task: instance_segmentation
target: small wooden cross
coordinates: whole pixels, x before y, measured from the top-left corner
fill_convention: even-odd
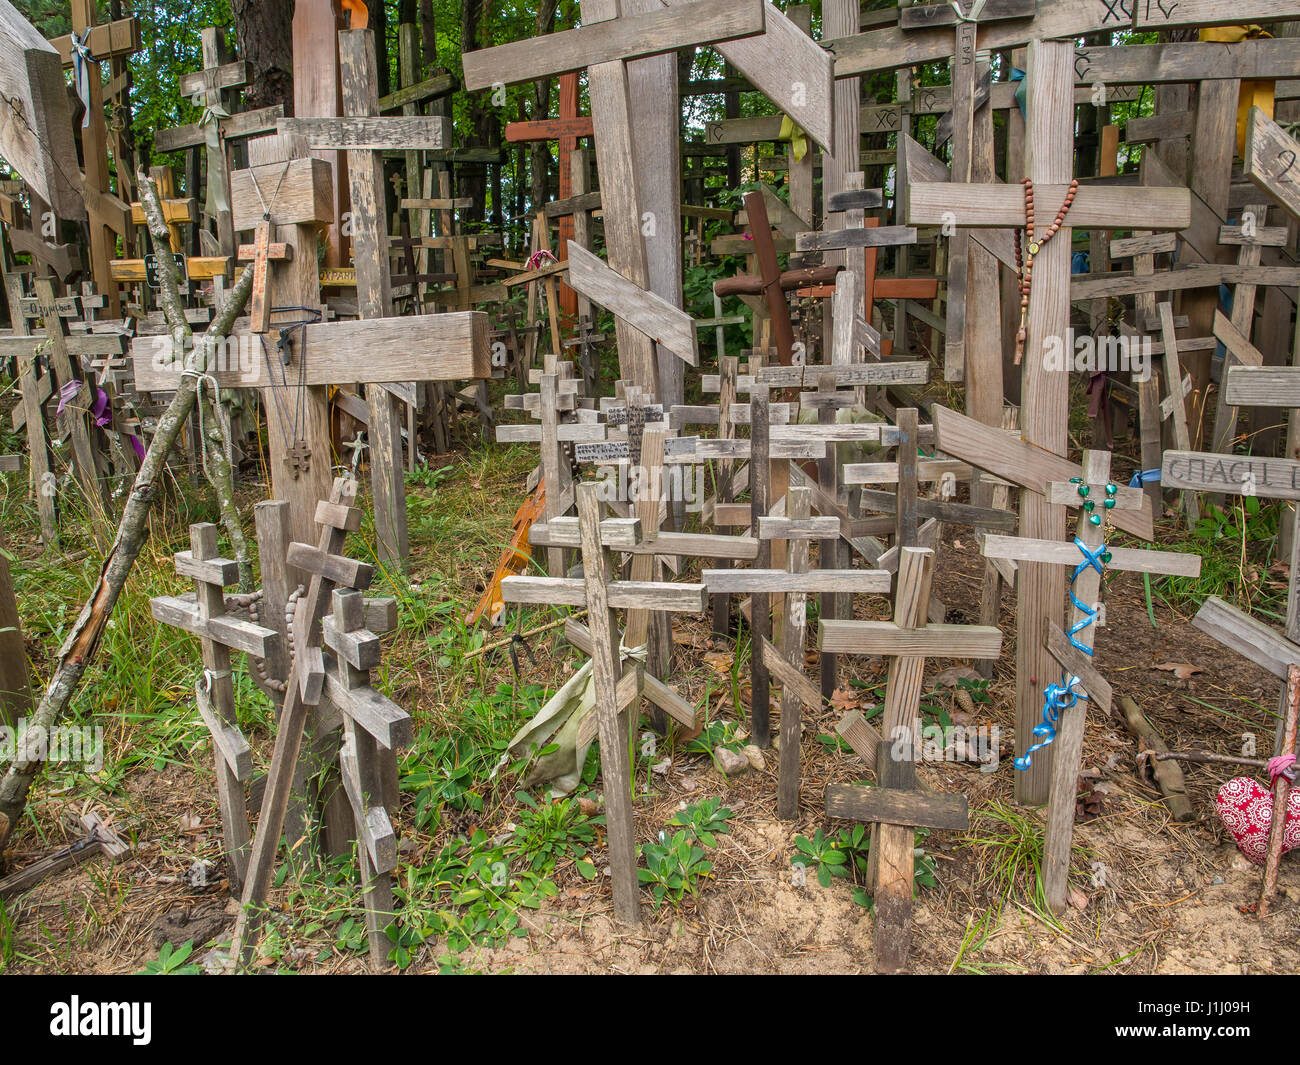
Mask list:
[[[968,826],[967,804],[963,796],[935,795],[916,790],[915,763],[919,707],[926,657],[995,659],[1001,652],[1002,634],[996,627],[926,623],[935,554],[931,549],[904,546],[899,552],[893,621],[826,620],[819,622],[818,649],[837,653],[887,655],[890,660],[882,728],[884,747],[876,749],[876,788],[833,785],[826,792],[826,815],[877,822],[871,847],[875,906],[875,954],[879,972],[901,972],[907,969],[910,949],[915,827],[962,829]]]
[[[797,817],[800,778],[801,706],[807,704],[807,691],[817,692],[802,676],[807,595],[830,590],[841,594],[889,592],[889,574],[879,570],[821,568],[808,572],[809,540],[833,540],[840,535],[837,517],[811,517],[812,488],[792,485],[785,496],[785,517],[758,517],[758,540],[791,540],[786,569],[705,569],[700,579],[712,595],[749,593],[756,597],[751,603],[751,619],[757,618],[762,608],[757,597],[775,593],[785,595],[786,624],[782,626],[780,650],[766,635],[755,631],[756,648],[750,658],[760,660],[781,686],[781,749],[777,811],[780,817],[788,820]],[[822,698],[816,698],[809,708],[822,709]],[[760,717],[756,703],[753,716]]]
[[[639,520],[608,527],[600,519],[599,485],[586,482],[575,486],[583,569],[582,579],[520,576],[504,577],[501,587],[506,602],[539,603],[586,606],[597,701],[596,709],[616,917],[630,925],[640,921],[628,741],[628,716],[621,712],[639,699],[643,686],[640,669],[625,672],[620,660],[618,631],[613,613],[617,609],[703,613],[706,601],[704,585],[615,580],[609,540],[634,547],[641,541]]]
[[[332,614],[322,619],[322,642],[336,657],[334,674],[326,673],[324,696],[343,716],[344,739],[340,754],[341,777],[355,820],[360,884],[363,888],[372,968],[385,968],[392,945],[385,930],[393,916],[392,873],[397,864],[397,846],[389,809],[396,810],[397,749],[411,744],[412,730],[410,715],[370,686],[370,671],[380,665],[380,637],[366,628],[364,604],[361,591],[335,589],[332,596]]]
[[[604,342],[606,337],[595,332],[593,320],[589,315],[583,315],[578,322],[576,336],[563,341],[565,348],[578,348],[578,363],[586,389],[591,394],[595,394],[599,391],[598,367],[595,355],[595,346]],[[515,330],[513,321],[510,329]]]
[[[373,580],[376,567],[339,555],[348,533],[360,527],[362,513],[352,506],[358,488],[352,478],[335,478],[328,500],[319,500],[315,515],[320,531],[316,547],[294,542],[288,546],[287,564],[309,575],[306,594],[300,599],[294,633],[295,652],[293,670],[287,681],[259,822],[255,833],[241,902],[241,911],[234,928],[228,964],[232,966],[249,963],[258,938],[295,775],[295,771],[310,709],[320,704],[327,683],[322,649],[322,619],[331,605],[331,596],[335,587],[365,589]]]
[[[249,858],[250,825],[244,785],[252,776],[251,750],[237,723],[230,650],[242,651],[262,661],[277,652],[281,636],[275,630],[227,616],[223,589],[238,583],[238,567],[236,561],[218,557],[218,527],[210,523],[197,523],[190,526],[191,549],[174,554],[176,573],[194,579],[194,600],[162,595],[151,600],[151,611],[155,620],[199,636],[204,670],[195,687],[197,710],[212,737],[218,797],[231,892],[236,897],[242,892]]]
[[[1109,481],[1110,452],[1086,450],[1081,477],[1046,484],[1047,502],[1081,509],[1074,544],[1009,536],[986,536],[981,547],[985,556],[1076,567],[1069,588],[1071,607],[1065,643],[1061,640],[1059,627],[1049,620],[1041,636],[1049,652],[1067,670],[1062,685],[1050,685],[1035,736],[1044,737],[1016,758],[1017,769],[1028,769],[1036,752],[1051,745],[1053,751],[1045,847],[1044,879],[1046,900],[1055,914],[1063,913],[1068,901],[1069,865],[1086,708],[1079,704],[1079,685],[1106,710],[1110,692],[1085,657],[1092,654],[1087,628],[1099,623],[1101,579],[1104,568],[1197,577],[1200,570],[1200,556],[1172,552],[1109,548],[1104,541],[1107,518],[1125,511],[1141,511],[1146,504],[1142,489],[1119,487]],[[1032,634],[1022,627],[1020,639],[1033,639]]]

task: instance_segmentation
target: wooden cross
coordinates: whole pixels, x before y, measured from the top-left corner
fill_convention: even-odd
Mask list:
[[[596,394],[599,389],[598,364],[596,359],[595,346],[604,343],[606,336],[595,332],[593,320],[589,314],[578,318],[577,335],[563,342],[565,347],[577,349],[577,361],[585,387],[590,394]],[[511,328],[513,334],[515,327],[512,321]]]
[[[593,137],[592,117],[579,114],[579,74],[571,72],[559,77],[559,118],[510,122],[505,125],[505,138],[508,143],[524,143],[555,140],[557,144],[559,185],[558,196],[561,201],[569,199],[573,194],[573,167],[572,154],[577,150],[579,139]],[[567,246],[575,236],[573,215],[559,215],[559,259],[567,260]],[[577,295],[568,285],[560,285],[560,306],[566,316],[573,317],[577,312]]]
[[[1073,228],[1146,228],[1181,229],[1190,224],[1190,199],[1187,189],[1171,189],[1080,186],[1064,225],[1035,258],[1027,321],[1028,338],[1024,358],[1022,430],[1025,441],[1043,451],[1061,455],[1065,450],[1069,379],[1067,370],[1050,368],[1045,352],[1048,342],[1061,343],[1068,330],[1070,290],[1070,234]],[[1043,235],[1064,198],[1072,170],[1074,121],[1072,43],[1055,41],[1032,41],[1028,47],[1026,159],[1036,198],[1037,240]],[[1013,228],[1025,225],[1025,191],[1020,186],[908,182],[906,220],[909,224]],[[1042,571],[1033,563],[1023,568],[1017,591],[1021,631],[1041,631],[1044,619],[1060,611],[1061,575]],[[1050,663],[1034,640],[1017,640],[1017,742],[1026,740],[1039,706],[1038,687],[1031,679],[1048,672]],[[1021,497],[1022,530],[1028,535],[1060,540],[1064,532],[1064,513],[1032,491]],[[1036,763],[1033,769],[1017,776],[1017,796],[1026,801],[1042,801],[1048,787],[1047,771]]]
[[[1294,460],[1197,452],[1166,451],[1160,480],[1164,486],[1291,501],[1300,500],[1300,463]],[[1285,681],[1288,665],[1300,662],[1300,537],[1295,536],[1298,520],[1293,513],[1287,613],[1282,634],[1215,596],[1207,598],[1192,623]],[[1235,366],[1226,368],[1223,387],[1227,402],[1235,406],[1261,406],[1300,409],[1300,370],[1295,367]],[[1287,709],[1285,684],[1279,702],[1279,720],[1274,749],[1281,752],[1283,720]]]
[[[363,223],[364,195],[353,194],[357,206],[358,270],[367,280],[359,291],[364,321],[288,325],[282,316],[270,335],[244,334],[232,338],[243,360],[240,366],[208,368],[219,387],[255,388],[273,393],[265,397],[274,494],[291,502],[294,537],[307,539],[316,501],[328,493],[330,440],[325,386],[345,382],[391,386],[409,396],[411,381],[480,378],[491,374],[487,315],[477,312],[385,318],[387,265],[373,237],[383,222],[382,212]],[[287,135],[250,141],[250,169],[232,174],[232,207],[236,232],[255,230],[270,206],[272,242],[293,246],[292,256],[269,268],[279,277],[272,302],[281,315],[315,317],[302,309],[320,307],[316,225],[330,218],[327,163],[310,158],[304,138]],[[371,389],[369,440],[376,458],[372,476],[381,559],[398,565],[404,557],[405,510],[400,458],[400,424],[381,394]],[[174,388],[178,366],[138,339],[132,346],[137,387],[144,391]],[[322,124],[322,138],[340,120],[344,129],[365,129],[369,119],[296,120]],[[359,41],[344,33],[349,62]],[[360,166],[351,168],[352,179],[362,186]],[[355,355],[361,349],[374,356],[360,362]]]
[[[926,623],[935,554],[929,548],[903,547],[899,554],[893,621],[826,620],[819,622],[818,650],[840,653],[890,656],[882,730],[884,746],[876,751],[876,788],[831,785],[827,788],[825,805],[827,817],[846,817],[878,824],[871,846],[875,905],[875,953],[878,972],[906,972],[910,949],[915,827],[963,829],[969,824],[966,803],[963,796],[935,795],[917,790],[915,763],[919,707],[926,657],[994,659],[1001,653],[1002,633],[995,627]]]
[[[343,717],[344,738],[340,753],[341,778],[355,818],[359,877],[363,889],[371,964],[376,971],[386,966],[392,944],[385,931],[393,916],[392,873],[397,864],[397,844],[390,813],[396,814],[397,748],[409,745],[413,736],[410,715],[370,686],[370,671],[378,667],[381,653],[379,637],[367,628],[361,591],[335,589],[332,596],[332,615],[322,618],[322,642],[336,657],[334,674],[326,672],[324,694]]]
[[[641,543],[641,522],[637,519],[610,526],[600,520],[599,486],[591,482],[576,485],[577,521],[583,568],[582,579],[512,576],[502,579],[502,593],[507,602],[546,603],[587,607],[593,676],[596,687],[596,711],[611,867],[613,871],[614,909],[619,920],[633,925],[639,921],[639,909],[628,736],[629,717],[622,712],[643,693],[643,672],[639,667],[625,671],[620,661],[619,636],[613,612],[617,609],[702,613],[706,598],[704,585],[614,580],[610,547],[635,547]],[[554,543],[559,528],[548,522],[549,541]]]
[[[218,798],[231,894],[238,896],[243,890],[249,855],[250,823],[244,787],[252,774],[251,750],[238,725],[231,668],[231,649],[263,661],[275,654],[281,636],[276,630],[227,616],[223,589],[238,583],[238,563],[218,556],[218,527],[210,523],[197,523],[190,526],[190,550],[176,553],[173,560],[178,575],[194,579],[194,600],[170,596],[155,597],[150,601],[152,617],[165,625],[178,628],[200,637],[204,675],[195,684],[196,709],[212,737]]]
[[[1200,571],[1200,556],[1170,552],[1109,548],[1105,541],[1106,520],[1125,511],[1143,511],[1148,502],[1140,489],[1119,487],[1110,482],[1110,452],[1085,451],[1082,474],[1072,480],[1047,482],[1045,498],[1050,503],[1081,508],[1074,543],[1009,536],[987,536],[981,546],[985,556],[1076,567],[1069,588],[1071,606],[1069,624],[1062,641],[1060,627],[1049,617],[1040,632],[1046,650],[1066,671],[1062,684],[1049,686],[1034,735],[1041,738],[1016,759],[1017,769],[1026,770],[1049,745],[1054,752],[1044,851],[1044,896],[1054,913],[1061,914],[1067,906],[1070,857],[1086,712],[1077,701],[1079,683],[1105,716],[1109,706],[1109,689],[1088,662],[1092,652],[1086,628],[1099,623],[1101,580],[1103,568],[1196,577]],[[1034,641],[1034,633],[1021,621],[1019,629],[1021,641]]]
[[[331,595],[336,586],[363,590],[372,582],[376,567],[340,556],[347,533],[360,527],[361,515],[353,506],[357,483],[350,478],[335,479],[328,500],[319,500],[314,517],[321,528],[316,547],[296,542],[289,545],[286,559],[292,570],[309,574],[306,592],[299,602],[294,631],[295,652],[292,672],[288,677],[259,821],[253,840],[240,911],[234,929],[228,962],[232,966],[249,964],[258,939],[298,761],[309,712],[325,698],[326,676],[322,649],[322,619],[331,606]]]
[[[117,237],[128,234],[130,208],[110,191],[107,146],[107,131],[104,114],[103,85],[99,64],[106,59],[133,54],[141,48],[139,21],[133,17],[97,27],[95,0],[72,0],[72,37],[85,41],[89,54],[87,124],[82,128],[85,206],[90,220],[90,266],[94,279],[106,294],[110,318],[120,317],[120,302],[116,288],[112,283],[110,262],[114,255]],[[73,66],[73,44],[69,37],[53,42],[57,48],[61,40],[68,40],[67,52],[62,49],[65,69]],[[117,160],[119,166],[125,165],[125,160]]]
[[[808,572],[808,541],[838,538],[839,524],[837,517],[811,517],[812,488],[794,485],[786,492],[784,517],[760,516],[757,521],[759,541],[792,540],[785,569],[705,569],[700,579],[712,595],[752,593],[751,619],[757,619],[761,609],[760,595],[784,594],[787,620],[782,627],[783,648],[778,649],[765,634],[755,631],[755,646],[751,651],[751,661],[760,661],[781,686],[781,749],[777,814],[788,821],[797,817],[800,779],[801,705],[821,710],[822,700],[803,675],[807,593],[888,593],[890,581],[889,574],[879,570],[821,568]],[[756,702],[753,716],[758,717]]]

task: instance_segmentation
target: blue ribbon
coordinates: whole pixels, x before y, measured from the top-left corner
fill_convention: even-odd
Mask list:
[[[1060,712],[1074,706],[1081,699],[1088,699],[1087,693],[1076,687],[1082,680],[1076,675],[1063,672],[1060,683],[1050,683],[1044,690],[1042,722],[1033,728],[1032,735],[1042,738],[1014,761],[1015,768],[1022,771],[1030,768],[1033,754],[1051,744],[1055,740]],[[1104,543],[1093,549],[1076,536],[1074,543],[1084,557],[1071,576],[1069,595],[1072,603],[1084,616],[1068,630],[1067,636],[1074,647],[1089,656],[1094,656],[1094,650],[1076,638],[1077,634],[1094,623],[1099,613],[1092,605],[1084,603],[1075,595],[1073,587],[1079,576],[1091,569],[1103,576],[1103,556],[1108,549]]]
[[[1151,483],[1160,483],[1161,479],[1161,468],[1155,468],[1153,469],[1136,471],[1133,475],[1130,481],[1130,487],[1141,487],[1146,484]]]

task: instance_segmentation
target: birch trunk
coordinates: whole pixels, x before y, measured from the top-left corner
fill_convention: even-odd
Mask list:
[[[148,533],[147,518],[163,482],[165,461],[194,405],[197,377],[188,373],[179,377],[176,393],[158,426],[131,490],[112,546],[106,556],[98,581],[62,648],[47,688],[23,736],[31,735],[34,728],[53,728],[63,716],[85,672],[98,650],[105,628]],[[243,270],[224,308],[186,357],[184,348],[191,335],[180,300],[178,271],[170,253],[170,240],[154,184],[141,171],[139,185],[151,236],[158,255],[162,283],[161,302],[170,329],[174,355],[189,370],[197,371],[204,365],[215,341],[227,335],[246,304],[252,288],[252,267]],[[27,795],[43,763],[22,739],[16,757],[0,779],[0,853],[25,809]]]

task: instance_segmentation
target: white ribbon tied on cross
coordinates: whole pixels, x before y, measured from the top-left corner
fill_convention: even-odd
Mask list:
[[[89,28],[80,36],[74,33],[71,35],[72,45],[71,55],[75,89],[83,105],[82,129],[88,128],[91,120],[90,93],[91,64],[96,63],[88,47]]]
[[[224,151],[221,136],[221,122],[231,117],[230,113],[219,104],[212,104],[205,107],[199,121],[200,128],[203,132],[208,156],[206,210],[208,215],[215,217],[230,210],[228,195],[224,183],[220,178],[220,169],[211,165],[211,159]]]

